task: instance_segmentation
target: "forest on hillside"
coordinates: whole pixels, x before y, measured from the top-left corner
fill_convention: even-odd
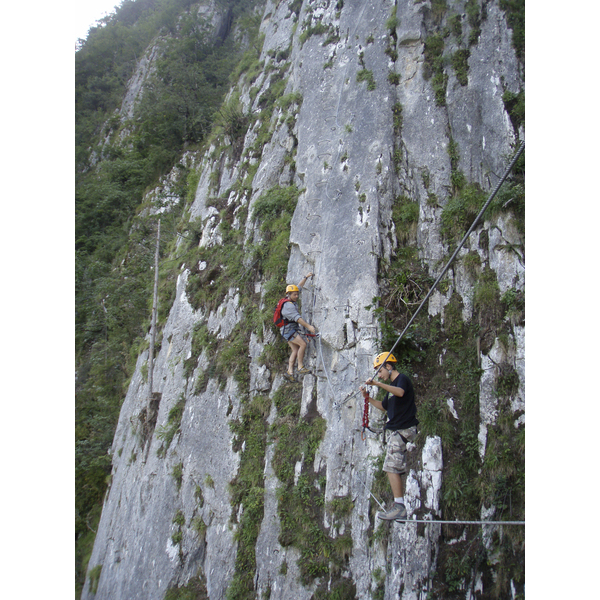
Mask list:
[[[76,256],[76,441],[76,529],[77,589],[81,587],[111,468],[110,447],[119,413],[140,347],[149,328],[152,303],[153,258],[156,221],[143,207],[144,195],[175,168],[178,173],[176,193],[181,197],[194,193],[197,177],[182,160],[184,152],[199,149],[216,122],[228,122],[228,116],[220,108],[225,94],[237,76],[236,69],[241,59],[258,55],[257,34],[261,16],[254,0],[216,0],[227,26],[211,37],[207,36],[207,24],[198,14],[198,3],[191,0],[124,0],[113,15],[104,18],[80,44],[75,56],[76,156],[75,250]],[[129,81],[142,57],[154,46],[158,51],[157,67],[147,83],[132,120],[122,120],[119,110]],[[175,208],[162,220],[161,251],[174,239],[181,208]],[[161,318],[168,309],[166,302],[161,305]]]

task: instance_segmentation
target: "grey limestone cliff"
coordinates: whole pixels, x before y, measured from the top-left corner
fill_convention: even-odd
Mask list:
[[[425,598],[433,588],[442,533],[440,525],[392,524],[385,544],[373,542],[373,512],[379,509],[371,495],[383,449],[380,436],[361,437],[363,401],[356,388],[372,374],[371,361],[378,348],[380,325],[369,306],[379,293],[381,263],[389,261],[397,246],[392,210],[398,196],[409,197],[418,207],[418,221],[411,238],[430,277],[438,275],[450,248],[441,233],[443,208],[451,197],[455,171],[487,192],[496,184],[525,129],[516,132],[502,98],[506,90],[517,95],[524,87],[522,68],[513,48],[505,14],[496,0],[474,3],[484,12],[466,60],[466,82],[445,61],[445,86],[437,89],[425,42],[457,15],[463,21],[462,38],[447,34],[443,51],[447,56],[466,46],[471,29],[463,0],[446,2],[446,14],[438,15],[429,1],[309,0],[298,2],[268,0],[262,12],[262,71],[252,83],[241,80],[235,91],[246,115],[260,115],[262,101],[275,84],[272,73],[285,66],[285,95],[297,94],[293,121],[286,118],[285,108],[275,106],[269,123],[270,135],[259,156],[247,158],[259,135],[259,123],[248,128],[239,153],[225,153],[216,143],[196,159],[200,182],[189,210],[189,220],[202,219],[201,248],[222,245],[221,214],[211,199],[221,197],[234,216],[233,227],[244,232],[244,245],[230,249],[249,265],[249,248],[262,237],[251,210],[264,193],[277,186],[296,186],[300,192],[291,223],[287,281],[297,283],[308,270],[316,273],[302,291],[302,314],[322,335],[310,344],[306,360],[313,373],[302,379],[300,417],[317,414],[327,425],[311,464],[295,464],[296,479],[307,470],[321,475],[324,508],[320,524],[331,540],[350,538],[344,564],[336,573],[336,581],[347,580],[355,598]],[[86,583],[83,599],[156,600],[200,574],[208,599],[224,599],[235,575],[243,505],[232,507],[230,485],[238,473],[246,447],[237,445],[230,424],[244,418],[243,394],[231,368],[222,380],[210,376],[211,349],[206,345],[192,365],[194,331],[203,326],[217,341],[226,342],[246,317],[243,289],[233,283],[217,308],[194,307],[186,288],[193,271],[207,265],[185,265],[178,274],[175,294],[154,366],[154,390],[160,397],[154,428],[144,421],[149,390],[144,371],[149,350],[140,354],[121,412],[111,452],[114,468],[88,570],[101,566]],[[333,571],[306,581],[300,567],[301,550],[281,543],[280,484],[273,465],[276,444],[267,443],[264,455],[264,507],[255,546],[254,590],[257,598],[308,600],[333,588]],[[524,324],[515,323],[508,340],[492,339],[480,356],[478,451],[484,456],[488,430],[499,414],[494,365],[510,362],[519,380],[511,401],[517,427],[524,423]],[[508,214],[487,219],[470,237],[461,255],[477,253],[479,262],[495,272],[500,293],[524,289],[524,254],[501,249],[523,245],[523,237]],[[445,449],[439,436],[428,436],[413,448],[406,489],[409,516],[442,518],[442,477]],[[266,326],[262,335],[251,334],[245,355],[249,357],[249,396],[273,398],[284,383],[281,370],[260,359],[266,347],[284,343]],[[442,318],[453,293],[462,299],[462,318],[467,322],[473,315],[474,279],[462,263],[455,263],[443,290],[436,291],[429,302],[428,315]],[[140,91],[138,84],[151,69],[145,57],[122,106],[124,118]],[[484,588],[480,574],[466,573],[460,597],[477,598]],[[333,500],[349,498],[353,507],[343,520],[331,508]],[[170,413],[181,406],[180,425],[167,440]],[[238,186],[248,171],[247,161],[255,168],[250,188]],[[264,417],[269,427],[279,418],[275,402]],[[258,298],[265,298],[265,280],[253,283]],[[479,243],[484,230],[488,241]]]

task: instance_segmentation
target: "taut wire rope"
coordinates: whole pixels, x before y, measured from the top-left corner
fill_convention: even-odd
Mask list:
[[[511,162],[478,214],[467,232],[459,244],[451,257],[417,309],[387,355],[385,360],[383,360],[373,376],[373,379],[377,374],[403,337],[415,319],[426,302],[432,294],[443,277],[446,273],[484,213],[506,179],[524,150],[526,142],[522,142]]]

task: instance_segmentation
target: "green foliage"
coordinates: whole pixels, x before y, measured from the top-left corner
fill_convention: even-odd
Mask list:
[[[275,442],[273,469],[281,484],[278,494],[281,525],[279,541],[282,546],[294,545],[301,553],[298,563],[302,585],[308,585],[316,578],[326,576],[333,568],[333,575],[339,579],[342,566],[347,562],[352,543],[348,533],[335,539],[329,537],[321,524],[324,506],[323,487],[319,474],[313,471],[315,454],[325,433],[326,423],[317,413],[313,402],[304,417],[300,419],[301,392],[291,384],[285,384],[278,389],[273,398],[277,411],[277,417],[271,428],[270,436]],[[340,499],[331,505],[340,519],[347,518],[350,509],[347,500]],[[299,461],[303,464],[295,486],[296,471],[295,466]]]
[[[500,8],[506,12],[509,27],[513,29],[512,41],[517,57],[523,62],[525,58],[525,0],[500,0]]]
[[[179,463],[175,465],[174,466],[171,473],[171,474],[176,483],[178,491],[179,490],[180,490],[182,484],[183,474],[183,463]]]
[[[238,98],[234,96],[218,110],[217,124],[222,128],[224,133],[229,137],[232,143],[242,142],[248,128],[249,121],[249,117],[243,113],[243,109]]]
[[[483,192],[478,184],[474,183],[469,183],[456,195],[450,198],[444,208],[441,218],[441,232],[448,239],[460,240],[469,229],[486,200],[487,194]]]
[[[373,591],[372,596],[373,600],[384,600],[385,590],[385,574],[378,566],[373,572],[373,579],[376,585],[376,589]]]
[[[235,600],[255,598],[254,581],[256,566],[256,552],[255,547],[264,513],[264,469],[267,438],[267,425],[266,420],[270,411],[270,400],[264,396],[255,396],[245,405],[241,420],[232,421],[230,425],[234,435],[233,450],[238,451],[244,446],[237,475],[230,484],[233,519],[240,506],[244,507],[235,537],[238,544],[234,577],[227,591],[227,600]]]
[[[476,284],[474,291],[474,300],[473,298],[474,307],[483,310],[499,305],[500,298],[498,282],[494,271],[488,267],[483,272]]]
[[[446,102],[445,98],[448,78],[444,70],[444,60],[443,56],[444,46],[444,40],[441,34],[436,34],[428,36],[424,43],[424,66],[423,75],[426,80],[431,79],[432,86],[435,94],[436,105],[441,106],[445,106]]]
[[[452,33],[460,42],[462,35],[462,15],[456,14],[448,19],[449,26]]]
[[[175,524],[179,525],[180,527],[184,525],[185,523],[185,517],[182,511],[178,510],[172,521]]]
[[[442,441],[442,448],[452,447],[454,443],[456,435],[455,429],[452,422],[452,416],[449,408],[446,402],[441,398],[437,398],[430,396],[421,402],[419,408],[419,430],[421,435],[425,437],[434,436],[439,436]]]
[[[386,28],[389,32],[391,36],[396,34],[396,30],[399,24],[399,20],[397,17],[397,6],[393,6],[390,16],[386,22]]]
[[[354,504],[350,496],[344,496],[335,498],[329,502],[327,508],[336,518],[340,519],[346,517],[350,515],[353,508],[354,508]]]
[[[203,575],[199,574],[196,576],[191,578],[185,586],[169,588],[166,592],[164,600],[209,600],[206,584],[206,579]]]
[[[451,59],[452,66],[456,74],[457,79],[462,86],[466,86],[468,83],[468,70],[469,68],[468,61],[470,54],[470,50],[468,49],[460,49],[454,52]]]
[[[504,105],[510,117],[514,129],[517,133],[525,121],[525,93],[522,89],[517,95],[509,91],[505,92],[502,97]]]
[[[259,324],[266,325],[272,322],[273,311],[277,302],[283,295],[286,283],[287,265],[290,253],[289,236],[291,220],[301,191],[295,186],[287,187],[274,187],[262,194],[255,203],[252,210],[252,216],[259,224],[259,229],[262,239],[253,249],[253,257],[256,262],[257,272],[266,280],[264,297],[265,308],[259,316]]]
[[[112,16],[105,18],[101,26],[92,28],[86,40],[81,42],[75,57],[76,163],[75,201],[76,281],[76,520],[77,590],[83,586],[91,515],[104,496],[112,462],[108,454],[120,408],[139,353],[145,349],[152,301],[153,249],[147,246],[155,236],[156,220],[140,207],[144,194],[175,166],[178,176],[171,190],[181,198],[192,199],[199,177],[177,162],[186,145],[193,147],[205,138],[227,86],[229,76],[242,54],[229,35],[213,46],[205,44],[204,23],[188,11],[190,0],[163,0],[159,3],[125,0]],[[121,105],[126,85],[139,61],[155,42],[159,57],[154,75],[148,80],[134,117],[125,130],[116,111]],[[174,297],[177,272],[160,267],[159,326],[164,320]],[[161,256],[165,252],[183,208],[173,207],[162,215]],[[242,20],[254,2],[230,2],[234,24]],[[254,29],[246,27],[251,39],[258,30],[259,14]],[[144,209],[162,207],[160,197]]]
[[[90,591],[94,596],[97,592],[98,584],[102,569],[102,565],[98,564],[89,571],[88,575],[90,583]]]
[[[446,0],[431,0],[431,9],[433,18],[436,23],[440,23],[443,17],[446,13],[448,8]]]
[[[393,119],[393,123],[394,131],[395,135],[400,135],[402,129],[403,121],[403,106],[398,102],[393,105],[392,109]]]
[[[313,24],[313,18],[312,14],[309,14],[307,20],[302,24],[303,29],[300,38],[300,43],[302,47],[308,39],[314,35],[322,35],[329,33],[330,35],[326,43],[330,43],[334,40],[330,39],[333,32],[331,27],[319,21]]]
[[[396,234],[399,242],[406,242],[409,238],[410,233],[414,232],[419,216],[419,204],[406,196],[398,196],[395,200],[392,209],[392,216],[396,229]]]
[[[170,409],[166,425],[160,427],[157,431],[157,437],[163,441],[157,452],[158,456],[163,457],[165,456],[175,435],[180,431],[181,421],[185,407],[186,401],[185,395],[182,392],[176,404]]]
[[[467,19],[471,29],[469,36],[469,46],[476,45],[481,31],[481,12],[478,0],[468,0],[465,5],[465,10],[467,14]]]
[[[512,343],[511,323],[521,323],[524,316],[524,293],[516,289],[508,290],[501,298],[495,272],[481,262],[478,253],[473,251],[462,259],[474,282],[473,315],[470,321],[464,322],[461,296],[454,292],[440,317],[431,318],[421,311],[394,351],[400,362],[398,369],[412,376],[417,402],[420,434],[416,441],[418,448],[429,435],[441,437],[444,459],[441,510],[445,519],[478,520],[484,507],[496,506],[495,518],[524,520],[524,427],[518,424],[519,413],[514,413],[511,405],[519,390],[520,381],[514,364],[504,361],[495,366],[495,394],[498,400],[497,422],[487,426],[487,442],[483,459],[480,453],[484,449],[479,439],[479,396],[482,371],[478,360],[498,341],[510,352]],[[433,590],[437,597],[459,598],[475,569],[489,579],[490,597],[501,598],[509,595],[510,581],[521,587],[524,573],[524,536],[521,528],[503,528],[501,536],[494,536],[489,554],[476,531],[458,526],[444,526],[447,538],[464,540],[452,546],[441,546]],[[373,309],[381,328],[380,350],[387,350],[393,345],[431,284],[427,271],[417,258],[416,239],[401,240],[398,233],[403,217],[410,223],[409,198],[399,197],[393,208],[398,244],[389,264],[381,260],[379,272],[380,296],[373,299]],[[442,216],[442,232],[454,239],[463,236],[488,196],[476,185],[468,182],[459,169],[459,148],[450,137],[449,152],[455,193],[448,201]],[[488,210],[491,215],[512,212],[519,229],[524,228],[524,158],[503,186]],[[382,455],[374,466],[375,475],[372,490],[375,496],[385,502],[391,501],[388,478],[381,472]],[[370,545],[382,543],[385,552],[390,526],[375,523],[376,507],[370,506]],[[506,244],[495,251],[514,252],[524,261],[522,244]],[[372,597],[383,597],[384,588],[376,579]],[[479,235],[479,245],[483,249],[488,241],[485,229]],[[450,288],[447,281],[441,281],[440,290],[447,293]],[[425,188],[431,183],[425,170],[422,175]],[[456,419],[449,406],[450,398],[457,415]]]
[[[372,91],[376,89],[376,85],[372,71],[364,68],[357,72],[356,79],[359,83],[363,81],[367,81],[367,90]]]

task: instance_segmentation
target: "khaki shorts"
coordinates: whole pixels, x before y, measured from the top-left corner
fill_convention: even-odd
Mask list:
[[[406,429],[388,432],[387,450],[383,467],[383,471],[398,474],[404,474],[406,471],[406,455],[407,449],[406,444],[402,438],[401,435],[409,442],[413,442],[417,435],[417,426]]]

